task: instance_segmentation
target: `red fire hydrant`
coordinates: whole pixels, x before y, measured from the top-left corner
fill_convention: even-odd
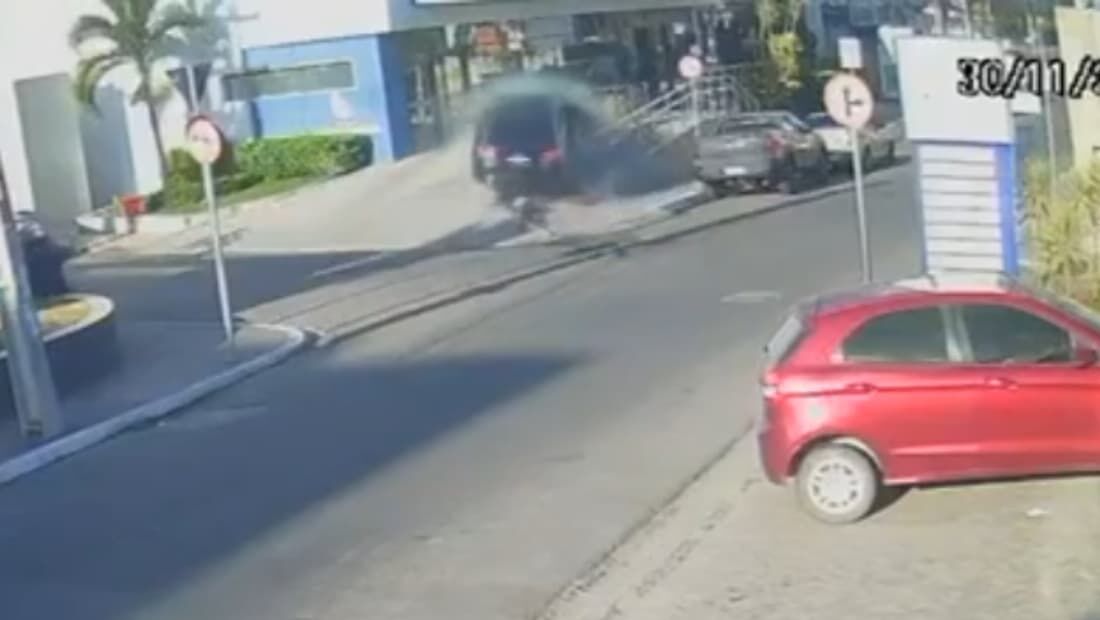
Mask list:
[[[147,200],[145,196],[138,194],[128,194],[120,197],[119,200],[122,210],[127,222],[128,233],[132,234],[136,232],[136,221],[138,217],[146,212],[147,206]]]

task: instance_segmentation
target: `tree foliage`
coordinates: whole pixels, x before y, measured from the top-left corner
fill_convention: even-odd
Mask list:
[[[95,109],[95,95],[105,77],[122,67],[131,66],[137,74],[137,84],[130,94],[131,104],[142,104],[146,105],[157,150],[162,179],[168,171],[157,111],[158,99],[162,96],[154,81],[156,64],[163,59],[176,55],[185,45],[180,35],[206,26],[206,20],[180,5],[173,3],[162,4],[157,0],[101,0],[105,11],[101,14],[84,14],[76,19],[69,32],[69,45],[81,55],[75,71],[74,92],[77,100]]]
[[[1032,158],[1025,166],[1023,195],[1025,228],[1035,276],[1046,286],[1094,306],[1100,303],[1100,159],[1087,168],[1052,179],[1047,162],[1041,158]]]

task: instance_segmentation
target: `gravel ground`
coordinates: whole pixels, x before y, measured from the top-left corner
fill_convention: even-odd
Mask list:
[[[711,619],[961,618],[1090,620],[1100,618],[1100,485],[1095,478],[1084,477],[966,485],[910,491],[861,524],[840,527],[820,525],[798,511],[790,490],[765,483],[759,473],[752,436],[739,444],[660,515],[554,602],[542,617],[573,620],[622,617],[637,620]]]

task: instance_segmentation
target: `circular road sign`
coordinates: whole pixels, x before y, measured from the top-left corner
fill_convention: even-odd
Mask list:
[[[838,74],[831,78],[824,88],[824,104],[829,115],[840,125],[854,129],[859,129],[868,123],[871,118],[874,107],[873,97],[870,90],[864,81],[857,76],[849,74]]]
[[[186,138],[188,150],[194,159],[201,164],[212,164],[217,161],[221,154],[223,146],[221,132],[215,123],[210,119],[204,116],[194,116],[188,123],[186,127]]]
[[[691,55],[686,55],[680,59],[678,66],[679,72],[682,77],[689,80],[694,80],[700,78],[704,71],[704,67],[703,63],[697,56]]]

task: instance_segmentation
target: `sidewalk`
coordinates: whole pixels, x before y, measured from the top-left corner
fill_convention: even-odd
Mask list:
[[[470,179],[469,150],[463,140],[456,140],[443,147],[396,162],[379,164],[287,193],[222,210],[222,226],[227,252],[256,253],[319,252],[408,249],[429,243],[478,222],[493,210],[491,192]],[[125,235],[94,242],[91,253],[116,255],[203,254],[209,245],[209,226],[205,222],[178,233]]]
[[[119,322],[117,326],[120,351],[120,365],[113,374],[67,397],[61,404],[67,429],[64,435],[46,441],[30,442],[21,437],[15,415],[6,413],[0,419],[0,483],[4,483],[107,438],[133,426],[156,419],[286,358],[305,343],[304,334],[296,330],[276,326],[246,325],[240,328],[233,352],[224,347],[221,325],[214,323]]]
[[[703,184],[687,180],[683,185],[636,196],[607,196],[592,204],[579,204],[575,199],[555,199],[549,205],[548,230],[525,235],[518,215],[497,205],[492,190],[471,177],[469,136],[463,136],[440,148],[393,163],[382,164],[296,190],[290,193],[222,210],[222,230],[227,254],[248,255],[315,254],[370,251],[391,252],[443,246],[490,247],[498,243],[536,243],[553,238],[600,234],[668,216],[671,209],[709,192]],[[145,233],[93,242],[89,252],[92,258],[164,255],[200,256],[208,251],[210,231],[204,217],[201,224],[180,232],[160,234]]]

